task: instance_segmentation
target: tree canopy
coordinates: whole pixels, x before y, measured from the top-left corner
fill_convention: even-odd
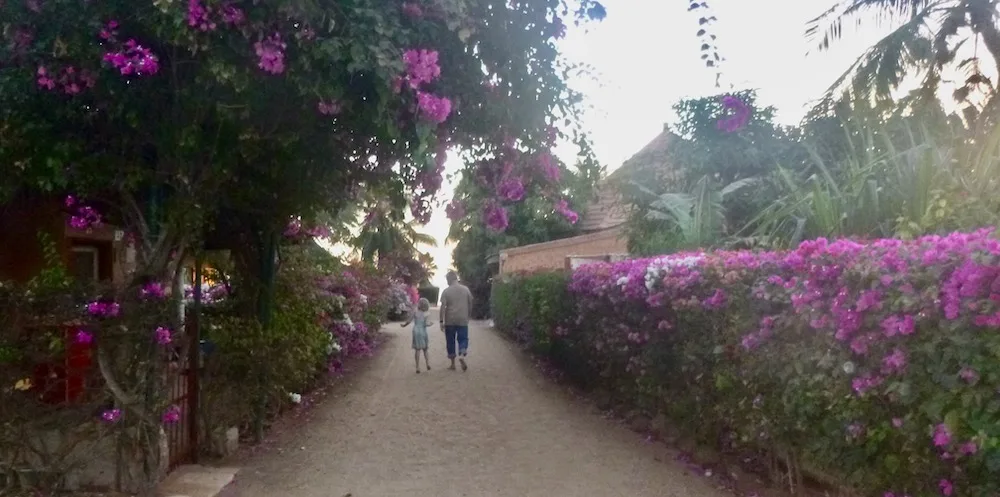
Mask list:
[[[140,241],[147,254],[167,254],[219,217],[244,220],[243,229],[279,231],[290,218],[333,211],[374,185],[400,191],[417,219],[425,219],[440,184],[446,150],[461,148],[487,199],[485,213],[495,217],[513,197],[499,192],[514,185],[557,201],[561,191],[548,171],[557,125],[575,121],[579,97],[563,81],[566,66],[554,44],[569,23],[603,16],[603,8],[592,0],[578,2],[463,0],[416,2],[279,0],[270,2],[197,0],[139,3],[119,1],[31,0],[0,2],[0,161],[6,173],[0,190],[9,195],[26,190],[90,197]]]

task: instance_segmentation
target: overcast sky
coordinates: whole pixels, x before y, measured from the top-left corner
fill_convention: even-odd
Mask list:
[[[586,29],[571,29],[562,43],[563,52],[572,60],[587,63],[597,71],[598,82],[576,81],[573,85],[587,94],[586,104],[594,108],[586,116],[584,125],[591,133],[596,155],[610,172],[661,132],[663,124],[677,119],[671,108],[680,99],[716,94],[724,90],[756,88],[762,104],[776,106],[778,122],[794,125],[801,119],[809,102],[818,97],[862,52],[879,38],[879,30],[860,32],[845,30],[845,39],[835,44],[832,50],[821,52],[814,50],[815,43],[804,36],[806,22],[836,3],[830,0],[715,0],[709,4],[718,20],[715,28],[721,53],[726,59],[723,66],[722,90],[715,88],[715,73],[705,68],[700,58],[697,16],[687,11],[688,2],[681,0],[602,0],[608,11],[604,22],[589,25]],[[443,243],[450,226],[442,207],[422,230],[442,241],[432,250],[439,269],[434,281],[443,287],[444,273],[451,265],[451,246]],[[453,154],[446,166],[449,172],[460,170],[462,165]],[[453,185],[445,183],[440,199],[450,199]],[[572,164],[572,150],[569,155],[560,154]]]

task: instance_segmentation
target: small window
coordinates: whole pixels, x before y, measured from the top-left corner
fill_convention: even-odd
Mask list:
[[[71,270],[74,277],[77,281],[84,283],[93,283],[98,281],[100,277],[100,261],[97,247],[83,246],[73,246],[72,251]]]

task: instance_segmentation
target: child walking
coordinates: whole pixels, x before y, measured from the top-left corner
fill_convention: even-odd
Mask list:
[[[421,298],[418,302],[417,307],[415,311],[407,322],[401,326],[405,327],[413,322],[412,337],[412,347],[414,350],[414,355],[416,367],[416,373],[420,374],[420,356],[422,351],[427,372],[431,370],[428,357],[428,337],[427,328],[434,324],[428,320],[428,313],[430,309],[430,304],[427,299]]]

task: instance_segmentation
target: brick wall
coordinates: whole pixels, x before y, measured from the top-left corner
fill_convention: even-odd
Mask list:
[[[622,254],[627,253],[626,241],[622,228],[617,227],[595,233],[549,242],[513,248],[500,251],[500,274],[506,274],[525,271],[564,269],[567,263],[567,256],[600,256],[610,254]]]

